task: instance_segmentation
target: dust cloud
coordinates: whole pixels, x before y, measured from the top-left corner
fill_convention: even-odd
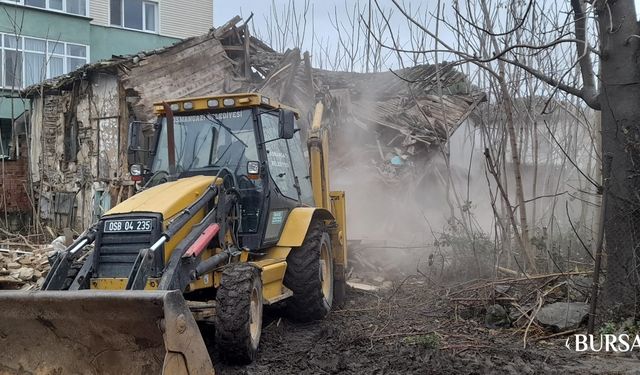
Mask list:
[[[331,146],[331,189],[346,191],[347,197],[349,239],[366,240],[384,241],[402,246],[433,245],[435,235],[450,226],[451,208],[447,201],[451,201],[456,216],[460,215],[458,203],[469,208],[474,215],[482,214],[479,220],[488,231],[493,223],[487,185],[483,170],[482,152],[479,141],[470,141],[470,137],[476,136],[472,125],[466,122],[450,137],[450,164],[452,187],[447,195],[447,179],[449,178],[444,156],[438,148],[420,144],[424,149],[418,156],[406,158],[400,166],[393,165],[385,154],[394,154],[385,149],[378,132],[344,124],[333,134]]]
[[[439,145],[414,144],[416,152],[407,157],[405,150],[390,145],[389,139],[397,136],[406,137],[395,130],[381,129],[351,122],[347,118],[332,129],[330,147],[331,189],[345,191],[347,203],[347,237],[354,246],[371,258],[378,268],[396,267],[400,273],[416,272],[416,265],[424,264],[434,254],[440,256],[442,268],[460,269],[479,268],[477,263],[482,262],[483,271],[474,273],[484,275],[498,262],[509,265],[511,261],[504,257],[502,240],[513,241],[512,225],[505,211],[493,176],[489,175],[486,168],[482,130],[470,119],[463,122],[450,136],[447,144]],[[570,224],[570,216],[589,247],[593,239],[594,212],[571,192],[579,183],[576,171],[563,159],[556,162],[550,152],[544,152],[536,169],[530,157],[525,156],[521,169],[525,199],[531,199],[527,204],[530,239],[538,258],[566,257],[568,253],[581,255],[584,251],[574,239]],[[516,206],[514,172],[507,156],[507,165],[499,172],[506,173],[507,179],[503,183],[508,191],[511,206]],[[497,226],[491,199],[496,199],[495,207],[504,222]],[[506,228],[508,234],[501,233],[496,240],[495,229]],[[404,154],[405,158],[398,163],[397,155]],[[517,251],[515,242],[506,245]],[[448,151],[449,167],[444,160]],[[532,189],[536,180],[537,191]],[[519,227],[519,218],[514,216]]]
[[[471,123],[465,122],[450,136],[450,169],[446,165],[444,155],[439,146],[414,143],[411,155],[389,140],[408,137],[388,127],[381,129],[352,121],[350,117],[346,117],[331,130],[330,153],[330,178],[331,190],[345,190],[347,205],[347,236],[350,246],[350,256],[356,279],[371,280],[381,276],[387,279],[397,280],[417,272],[434,272],[434,254],[441,254],[435,262],[440,264],[436,268],[443,269],[451,265],[450,250],[438,247],[442,242],[442,234],[460,230],[452,216],[460,217],[462,213],[459,207],[464,205],[484,231],[489,231],[493,224],[493,217],[483,165],[483,157],[479,136]],[[451,174],[451,187],[448,186],[449,170]],[[398,155],[404,156],[400,162]]]

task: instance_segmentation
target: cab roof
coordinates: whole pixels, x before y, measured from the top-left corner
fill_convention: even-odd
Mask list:
[[[235,94],[226,94],[166,100],[164,102],[168,104],[174,113],[187,113],[198,112],[208,110],[229,110],[253,107],[261,107],[269,109],[285,109],[293,111],[298,118],[299,116],[298,110],[282,104],[273,99],[258,93],[237,93]],[[165,112],[163,102],[156,102],[153,106],[155,115],[163,115]]]

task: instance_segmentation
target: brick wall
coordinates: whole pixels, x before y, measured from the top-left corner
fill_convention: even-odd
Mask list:
[[[28,167],[26,149],[23,138],[21,138],[21,156],[16,160],[4,160],[4,179],[1,178],[2,166],[0,163],[0,210],[3,210],[3,205],[2,188],[4,188],[4,193],[6,197],[6,208],[8,213],[27,213],[31,212],[31,205],[25,187],[28,187],[27,177]]]

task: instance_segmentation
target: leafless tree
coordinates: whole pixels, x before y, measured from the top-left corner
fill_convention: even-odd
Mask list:
[[[24,51],[16,41],[14,53],[16,57],[11,66],[7,65],[0,68],[5,70],[5,79],[9,74],[14,77],[8,91],[10,99],[12,136],[10,150],[3,150],[3,145],[0,145],[0,152],[13,158],[27,158],[27,183],[24,188],[31,204],[32,214],[32,229],[36,234],[44,233],[40,219],[40,207],[36,202],[37,195],[34,187],[31,167],[33,163],[44,163],[44,161],[32,160],[30,137],[30,126],[25,126],[24,131],[26,155],[21,155],[19,134],[16,130],[16,121],[23,113],[17,109],[16,103],[20,103],[22,108],[28,108],[26,100],[19,95],[24,83],[22,75],[26,68],[23,64]],[[4,15],[9,22],[12,37],[17,41],[23,38],[23,26],[25,22],[25,10],[18,6],[5,6]],[[41,66],[34,72],[38,73],[34,78],[38,81],[44,81],[47,76],[47,68],[53,56],[53,52],[44,54]],[[2,184],[2,196],[5,225],[8,225],[5,184]],[[51,37],[48,29],[44,40],[54,46],[60,43],[59,37]],[[2,181],[5,181],[5,166],[3,157],[1,172]],[[44,147],[37,144],[37,147]],[[44,153],[40,154],[44,157]]]
[[[637,190],[640,185],[640,107],[636,104],[640,100],[639,69],[635,59],[640,45],[640,32],[633,0],[603,1],[544,1],[512,2],[505,6],[489,0],[454,3],[453,9],[443,18],[449,21],[453,30],[472,30],[478,37],[468,40],[465,48],[458,48],[447,40],[440,38],[422,21],[414,17],[396,0],[392,0],[397,10],[426,35],[439,40],[441,47],[436,50],[402,49],[406,53],[442,53],[456,56],[457,64],[468,63],[490,74],[497,80],[503,100],[510,101],[514,91],[509,86],[506,73],[509,67],[516,67],[535,79],[545,83],[554,95],[562,92],[580,99],[582,103],[601,113],[602,141],[602,181],[587,178],[607,200],[603,223],[607,254],[607,276],[605,286],[605,300],[612,305],[617,304],[625,314],[636,314],[640,292],[640,276],[638,258],[640,243],[640,195]],[[515,165],[519,162],[520,155],[515,127],[509,131],[510,155]],[[518,193],[521,227],[525,231],[524,197]],[[537,65],[526,57],[551,58],[546,65]],[[532,37],[520,44],[518,35],[528,35]],[[506,119],[513,116],[505,105]],[[386,48],[397,50],[393,45]]]

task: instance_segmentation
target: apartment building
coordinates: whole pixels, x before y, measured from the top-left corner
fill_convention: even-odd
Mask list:
[[[110,58],[114,55],[123,55],[164,47],[186,38],[206,33],[213,25],[213,0],[0,0],[0,135],[2,139],[0,146],[0,157],[9,160],[17,158],[20,151],[12,147],[14,138],[24,122],[21,117],[27,108],[24,101],[18,97],[18,92],[23,88],[47,79],[65,74],[85,64]]]

